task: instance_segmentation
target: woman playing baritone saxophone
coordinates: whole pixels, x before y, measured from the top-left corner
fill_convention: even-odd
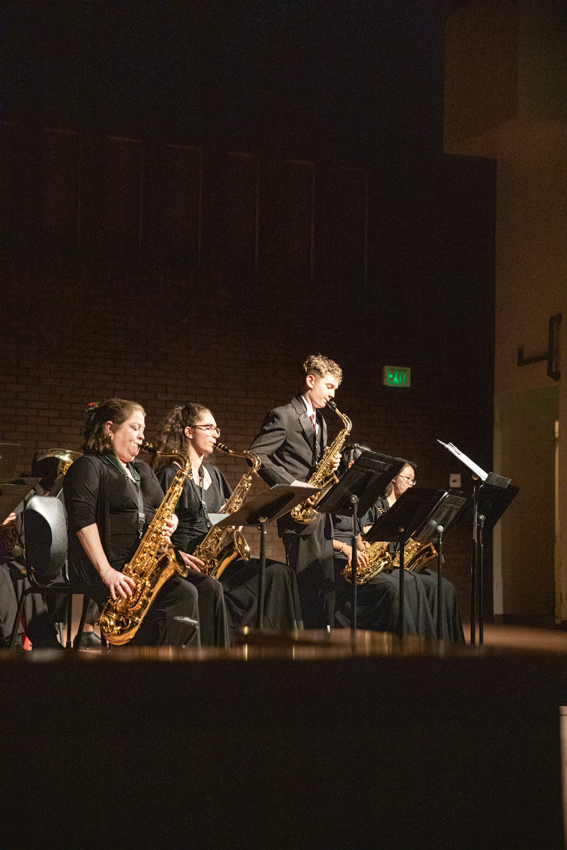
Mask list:
[[[145,414],[143,408],[135,402],[112,397],[92,409],[85,424],[84,454],[71,465],[64,479],[64,497],[68,514],[69,572],[72,585],[80,592],[88,593],[101,608],[110,595],[114,599],[131,597],[135,582],[121,571],[135,553],[145,526],[149,523],[163,500],[164,494],[152,469],[136,457],[144,440]],[[161,588],[132,642],[137,645],[198,645],[204,631],[202,621],[198,632],[182,618],[199,619],[199,591],[191,583],[174,574]],[[164,531],[169,537],[177,524],[175,516]],[[188,558],[189,565],[196,559]]]
[[[184,553],[192,553],[205,536],[210,526],[209,514],[218,513],[232,491],[221,470],[206,461],[212,454],[220,431],[210,410],[201,404],[188,403],[172,410],[163,425],[158,440],[158,450],[165,453],[179,451],[189,454],[192,461],[193,480],[187,478],[176,509],[179,525],[170,539]],[[256,625],[259,584],[259,561],[255,557],[248,560],[237,558],[220,575],[230,627],[234,629]],[[301,611],[296,580],[293,571],[283,563],[267,561],[264,609],[264,623],[267,628],[291,629],[301,626]],[[163,487],[167,489],[178,468],[173,462],[160,466],[158,458],[157,475]]]

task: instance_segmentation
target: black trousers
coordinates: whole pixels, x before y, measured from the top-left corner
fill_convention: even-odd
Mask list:
[[[357,589],[357,628],[374,631],[396,632],[398,626],[399,604],[399,569],[392,572],[381,572]],[[405,634],[431,638],[435,636],[435,627],[424,586],[417,575],[404,570],[404,608],[403,617]],[[352,621],[352,584],[339,575],[348,562],[339,556],[335,560],[337,579],[337,605],[336,616],[337,624],[344,628],[350,628]]]
[[[195,588],[178,575],[174,575],[166,581],[158,593],[138,631],[132,641],[132,645],[143,646],[200,646],[200,631],[177,617],[183,618],[188,617],[199,621],[199,612],[198,595]]]
[[[281,536],[286,552],[287,564],[295,570],[303,614],[304,627],[308,629],[323,629],[334,624],[335,596],[335,581],[333,551],[330,520],[327,515],[321,514],[306,528],[297,525],[296,531],[284,530]]]
[[[441,639],[463,644],[465,640],[458,603],[456,590],[453,584],[442,576],[441,585]],[[437,625],[438,611],[438,574],[426,568],[417,574],[417,578],[424,587],[431,611],[434,624]]]
[[[194,587],[198,595],[198,606],[200,629],[200,641],[202,646],[226,647],[230,645],[229,623],[222,585],[218,580],[190,568],[184,580]]]
[[[20,566],[17,561],[8,560],[0,566],[0,638],[6,638],[10,636],[23,590],[29,586],[29,580],[21,571]],[[45,600],[41,594],[32,593],[27,596],[24,605],[25,633],[36,649],[45,646],[53,646],[57,635],[56,629]],[[20,625],[19,634],[23,632],[24,628]]]
[[[200,646],[199,630],[175,617],[186,617],[199,621],[198,591],[193,585],[176,574],[166,581],[156,596],[134,638],[131,644],[151,646]],[[76,592],[89,594],[101,609],[108,598],[109,591],[92,565],[70,563],[68,568],[71,583]]]
[[[223,589],[230,627],[233,631],[248,626],[253,627],[257,625],[259,599],[259,584],[260,562],[258,558],[253,557],[248,560],[240,558],[234,561],[225,569],[220,579]],[[295,571],[285,564],[270,560],[266,561],[264,604],[264,628],[289,630],[302,627],[302,613]]]

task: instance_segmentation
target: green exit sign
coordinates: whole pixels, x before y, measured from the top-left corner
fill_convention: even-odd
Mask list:
[[[383,366],[383,385],[395,387],[410,387],[411,383],[411,368],[408,367]]]

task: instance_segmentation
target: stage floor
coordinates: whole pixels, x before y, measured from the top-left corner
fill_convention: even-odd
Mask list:
[[[566,703],[567,657],[557,643],[520,648],[494,645],[497,635],[523,637],[511,626],[486,629],[484,647],[470,648],[376,633],[338,631],[251,635],[246,643],[227,650],[121,649],[108,653],[44,651],[2,654],[0,669],[0,753],[13,774],[0,799],[2,850],[99,850],[101,844],[126,850],[154,847],[247,850],[563,850],[559,706]],[[34,818],[21,817],[26,806],[33,806]],[[25,789],[23,800],[13,789]]]

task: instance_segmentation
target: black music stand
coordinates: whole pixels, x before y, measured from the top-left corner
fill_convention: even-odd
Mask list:
[[[476,642],[476,625],[478,616],[478,627],[479,645],[483,644],[484,547],[484,530],[492,530],[519,491],[518,487],[511,484],[511,479],[499,475],[493,472],[486,472],[451,443],[446,443],[436,440],[469,468],[473,477],[473,522],[471,580],[471,618],[470,641],[473,646]]]
[[[438,640],[442,635],[442,589],[443,539],[446,533],[455,525],[466,509],[471,500],[470,495],[462,492],[453,490],[445,493],[421,527],[412,536],[415,541],[424,545],[431,543],[435,540],[437,544],[437,619],[436,628]]]
[[[15,509],[33,490],[36,483],[41,479],[35,478],[28,478],[25,483],[13,484],[0,484],[0,523],[2,523]]]
[[[221,526],[257,526],[260,531],[260,565],[257,628],[263,629],[264,609],[265,573],[266,563],[265,540],[267,525],[290,511],[297,505],[303,502],[311,496],[320,492],[320,488],[304,485],[276,485],[243,505],[236,511],[228,515],[217,524]]]
[[[366,449],[354,462],[337,483],[321,500],[317,506],[317,511],[342,516],[352,516],[352,560],[351,564],[352,574],[352,607],[351,630],[354,636],[357,629],[357,526],[358,515],[363,516],[384,492],[387,486],[406,464],[404,459],[386,456]]]
[[[0,482],[5,483],[16,477],[20,453],[23,445],[4,442],[0,442]]]
[[[398,636],[403,637],[404,633],[404,612],[405,604],[404,547],[409,537],[413,537],[434,513],[437,506],[447,495],[446,491],[414,487],[403,494],[386,513],[379,517],[365,536],[367,541],[372,543],[378,541],[395,541],[399,542],[400,560],[399,589]]]
[[[353,516],[354,504],[349,497],[355,494],[358,498],[358,513],[362,515],[373,506],[377,499],[384,494],[386,487],[408,462],[403,459],[384,455],[365,449],[340,479],[317,504],[317,511],[344,516]]]

